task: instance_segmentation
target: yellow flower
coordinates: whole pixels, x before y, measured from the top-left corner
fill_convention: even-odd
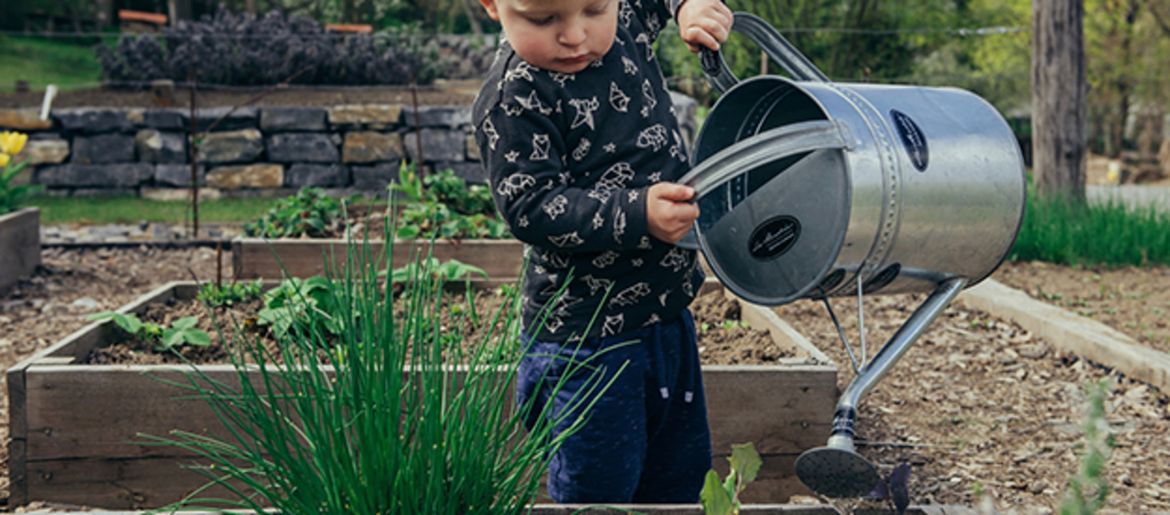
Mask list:
[[[23,149],[28,139],[27,135],[22,133],[10,131],[6,131],[0,134],[0,153],[8,154],[10,156],[14,156],[20,153]]]
[[[9,155],[4,153],[0,153],[0,168],[6,167],[9,163],[10,159]]]

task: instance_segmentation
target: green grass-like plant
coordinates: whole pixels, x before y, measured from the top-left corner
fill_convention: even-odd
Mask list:
[[[209,498],[203,488],[173,507],[262,510],[269,507],[286,514],[346,513],[351,514],[417,513],[421,514],[524,513],[537,493],[541,474],[562,442],[582,425],[595,399],[612,383],[588,362],[568,363],[551,394],[556,395],[569,377],[584,377],[585,385],[566,410],[555,412],[533,400],[515,408],[511,393],[523,350],[518,341],[519,297],[514,295],[492,318],[493,330],[468,353],[442,343],[446,330],[435,323],[444,304],[444,276],[416,267],[416,275],[399,287],[391,283],[390,246],[375,253],[365,241],[349,244],[341,271],[334,269],[314,285],[329,289],[337,334],[316,324],[292,323],[273,347],[254,341],[237,341],[227,345],[236,371],[232,384],[220,383],[193,367],[187,381],[174,383],[209,403],[232,437],[223,439],[179,431],[163,436],[139,435],[147,442],[181,448],[201,456],[204,464],[194,468],[210,480],[207,486],[220,485],[232,492],[231,498]],[[305,302],[318,292],[302,287],[286,292],[286,298]]]
[[[105,197],[101,198],[57,197],[40,195],[29,198],[26,204],[40,208],[42,222],[46,224],[77,223],[103,224],[116,223],[161,222],[179,224],[190,219],[190,202],[185,200],[169,201],[154,200],[137,197]],[[234,199],[200,200],[200,222],[243,222],[257,219],[278,201],[273,199],[251,198]]]
[[[1029,194],[1027,208],[1018,238],[1009,255],[1010,259],[1020,261],[1042,261],[1065,265],[1144,266],[1155,264],[1170,264],[1170,215],[1151,208],[1131,209],[1114,200],[1101,203],[1076,203],[1060,197],[1039,197]]]

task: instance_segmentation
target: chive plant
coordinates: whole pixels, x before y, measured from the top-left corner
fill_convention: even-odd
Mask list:
[[[1037,197],[1029,191],[1027,208],[1017,240],[1010,253],[1012,260],[1036,260],[1071,265],[1142,266],[1153,264],[1170,264],[1170,216],[1151,207],[1131,208],[1114,199],[1101,203],[1084,203],[1072,202],[1061,197]]]
[[[268,349],[255,340],[230,344],[235,371],[233,384],[216,381],[195,367],[181,385],[208,402],[231,437],[220,439],[175,430],[166,436],[139,435],[149,443],[181,447],[200,456],[202,464],[193,467],[210,479],[206,486],[170,508],[275,509],[284,514],[359,513],[447,514],[525,512],[538,492],[540,476],[563,440],[584,424],[591,406],[621,370],[604,370],[585,362],[568,362],[550,395],[557,395],[569,377],[584,378],[584,386],[568,408],[558,413],[530,401],[515,407],[511,393],[523,349],[518,342],[518,300],[514,288],[504,308],[491,315],[496,329],[464,355],[457,346],[444,345],[439,321],[445,290],[442,276],[417,267],[416,275],[395,289],[390,283],[389,248],[375,254],[367,242],[349,245],[342,268],[326,275],[337,299],[335,316],[344,322],[335,336],[308,319],[298,321]],[[232,493],[231,498],[212,498],[204,493],[217,484]]]

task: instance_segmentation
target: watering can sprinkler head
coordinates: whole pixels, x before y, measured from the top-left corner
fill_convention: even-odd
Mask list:
[[[853,428],[857,412],[851,408],[839,410],[834,419],[834,431],[826,446],[807,450],[798,457],[795,463],[795,470],[799,480],[815,492],[832,498],[848,498],[865,496],[870,492],[880,479],[877,467],[855,451]]]

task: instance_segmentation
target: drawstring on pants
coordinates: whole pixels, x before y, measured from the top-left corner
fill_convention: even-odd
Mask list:
[[[700,373],[697,369],[692,348],[697,344],[693,331],[685,330],[681,333],[689,334],[679,349],[679,374],[685,374],[684,382],[684,402],[691,403],[694,398],[694,387],[696,383],[695,374]],[[669,399],[670,393],[667,383],[665,358],[663,348],[662,323],[657,323],[652,325],[651,344],[651,356],[654,362],[655,375],[660,395],[664,399]]]

